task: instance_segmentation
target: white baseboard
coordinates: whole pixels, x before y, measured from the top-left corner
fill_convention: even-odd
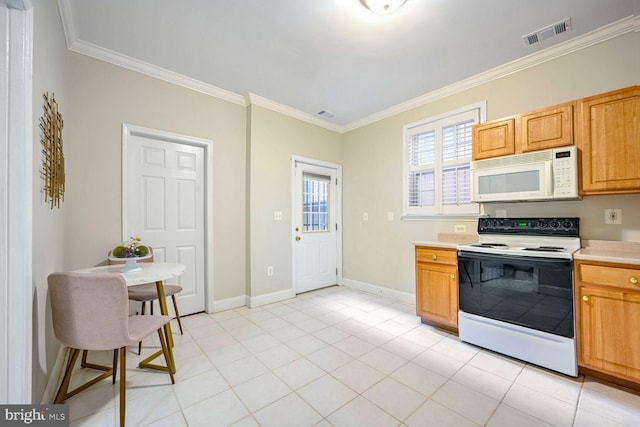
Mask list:
[[[60,345],[56,359],[49,373],[47,384],[43,393],[40,404],[45,405],[52,403],[64,373],[67,353],[67,347],[63,345]]]
[[[289,289],[272,293],[258,296],[254,297],[247,297],[247,307],[252,308],[277,302],[292,298],[296,296],[295,292],[293,288]]]
[[[416,300],[415,294],[395,290],[367,283],[346,278],[343,277],[341,283],[344,286],[356,289],[368,293],[381,296],[401,302],[411,304],[415,304]]]
[[[294,288],[253,297],[249,296],[240,296],[214,302],[212,309],[208,313],[215,313],[240,307],[245,306],[253,308],[281,301],[292,298],[296,296]],[[415,304],[415,294],[395,290],[371,284],[342,277],[340,281],[340,285],[348,287],[372,294],[381,296],[401,302],[411,304]]]
[[[230,298],[218,301],[214,301],[212,306],[208,313],[215,313],[232,309],[240,307],[247,305],[248,297],[244,295]]]

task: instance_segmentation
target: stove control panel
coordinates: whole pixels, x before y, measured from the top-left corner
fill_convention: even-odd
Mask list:
[[[570,218],[561,217],[557,218],[481,218],[478,222],[478,234],[509,234],[532,235],[549,235],[573,237],[579,237],[579,218]]]

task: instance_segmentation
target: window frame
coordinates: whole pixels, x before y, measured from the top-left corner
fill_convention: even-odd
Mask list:
[[[476,218],[481,215],[481,206],[477,203],[473,203],[461,205],[443,205],[442,200],[442,180],[443,170],[454,165],[470,164],[471,158],[453,161],[442,161],[442,128],[473,118],[476,122],[475,124],[486,122],[486,100],[412,123],[403,126],[403,175],[402,179],[403,185],[403,214],[402,219],[440,219],[448,217],[467,217]],[[435,159],[434,164],[426,166],[421,169],[435,169],[435,206],[409,206],[409,175],[412,170],[417,170],[409,165],[409,141],[412,136],[432,130],[436,130]]]

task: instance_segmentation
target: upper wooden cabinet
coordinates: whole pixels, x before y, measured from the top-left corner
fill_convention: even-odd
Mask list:
[[[515,153],[515,120],[511,118],[502,120],[478,124],[473,127],[472,152],[472,159],[477,160],[513,154]]]
[[[516,147],[519,147],[522,152],[528,152],[572,145],[574,144],[574,103],[572,102],[517,116],[517,124]]]
[[[582,186],[584,194],[619,194],[640,192],[640,85],[582,99],[578,103],[578,114],[579,126],[577,130],[577,144],[582,154]]]
[[[551,107],[537,110],[524,114],[517,115],[509,118],[478,124],[473,127],[473,140],[472,159],[477,160],[572,145],[574,141],[574,103],[570,102]]]

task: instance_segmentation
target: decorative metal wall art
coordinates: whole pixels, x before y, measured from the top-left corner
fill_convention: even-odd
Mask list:
[[[65,170],[62,133],[63,123],[62,117],[58,110],[58,106],[53,92],[50,99],[48,92],[43,95],[44,100],[43,109],[43,115],[40,119],[41,138],[43,158],[41,174],[43,181],[43,189],[45,196],[45,202],[49,202],[51,210],[55,207],[60,207],[60,202],[64,200],[65,182]]]

